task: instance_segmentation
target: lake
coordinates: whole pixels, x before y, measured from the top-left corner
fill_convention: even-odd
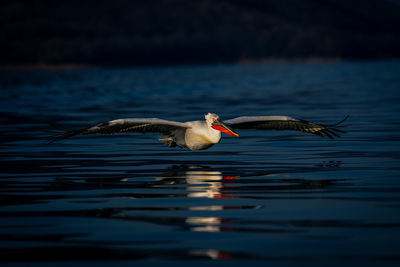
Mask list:
[[[119,68],[42,71],[0,71],[0,156],[1,162],[0,185],[0,262],[18,266],[58,266],[81,264],[130,266],[134,265],[159,266],[164,263],[179,266],[219,265],[224,263],[236,266],[247,264],[257,265],[336,266],[347,264],[362,264],[366,266],[399,265],[400,258],[400,61],[378,61],[372,62],[301,63]],[[154,117],[177,121],[202,120],[207,112],[217,113],[223,120],[245,115],[284,115],[326,124],[334,123],[350,115],[341,128],[347,132],[335,140],[293,131],[273,131],[239,130],[240,138],[223,135],[220,143],[207,150],[197,151],[166,147],[157,140],[160,134],[131,133],[110,135],[84,135],[48,144],[48,137],[66,130],[77,129],[117,118]]]

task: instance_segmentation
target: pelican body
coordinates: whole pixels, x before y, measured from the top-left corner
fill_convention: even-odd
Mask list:
[[[166,138],[160,138],[159,140],[171,147],[177,145],[181,147],[185,147],[191,150],[201,150],[209,148],[215,144],[219,143],[221,136],[221,132],[225,133],[232,136],[239,136],[236,132],[224,123],[220,121],[219,117],[215,114],[210,113],[205,116],[206,121],[192,121],[184,123],[187,128],[181,129],[177,129],[173,136]]]
[[[330,138],[339,137],[339,133],[345,132],[336,128],[348,117],[333,125],[325,125],[312,123],[304,120],[300,120],[285,116],[262,116],[238,117],[224,122],[220,120],[219,116],[213,113],[209,113],[205,115],[205,121],[192,121],[181,123],[182,122],[169,121],[156,118],[137,118],[119,119],[99,124],[83,129],[70,131],[52,139],[55,140],[60,140],[81,134],[96,134],[94,133],[108,134],[126,132],[156,132],[161,133],[165,136],[158,139],[169,147],[174,147],[178,146],[192,150],[204,150],[218,143],[221,139],[221,132],[231,136],[239,137],[239,134],[234,129],[264,129],[287,130],[295,130],[315,134],[321,136],[326,136]]]

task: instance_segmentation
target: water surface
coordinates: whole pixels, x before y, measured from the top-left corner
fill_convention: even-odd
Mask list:
[[[227,263],[239,266],[245,263],[316,266],[331,264],[397,265],[400,261],[400,164],[400,123],[400,62],[348,62],[327,64],[288,64],[161,67],[56,71],[0,72],[0,79],[0,133],[1,172],[0,177],[0,234],[1,262],[19,265],[68,264],[117,264],[121,265],[148,264],[198,265]],[[334,140],[297,132],[242,130],[239,138],[224,135],[221,143],[207,150],[195,152],[177,148],[168,148],[157,141],[158,134],[137,134],[81,136],[49,144],[45,138],[62,130],[70,130],[117,118],[140,117],[155,117],[179,121],[200,120],[208,112],[215,112],[225,119],[243,115],[285,115],[322,123],[334,123],[348,114],[350,118],[344,124],[347,131],[342,138]]]

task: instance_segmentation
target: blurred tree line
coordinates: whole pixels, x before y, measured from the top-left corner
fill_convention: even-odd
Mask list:
[[[74,64],[131,65],[174,64],[231,62],[246,60],[273,59],[306,59],[312,57],[350,59],[368,59],[400,57],[400,5],[390,0],[257,0],[163,0],[143,1],[121,0],[71,0],[67,1],[35,0],[3,0],[0,4],[0,64]]]

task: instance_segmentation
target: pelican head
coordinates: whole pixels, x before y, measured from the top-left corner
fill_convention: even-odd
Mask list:
[[[220,120],[219,116],[213,113],[208,113],[205,117],[207,124],[207,125],[213,129],[217,130],[232,136],[239,136],[233,129],[225,124]]]

